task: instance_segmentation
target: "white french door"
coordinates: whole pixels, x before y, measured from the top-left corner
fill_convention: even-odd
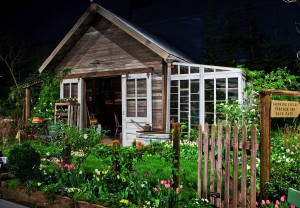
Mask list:
[[[122,75],[122,142],[123,146],[130,146],[133,140],[136,136],[136,132],[144,130],[137,124],[139,124],[142,126],[149,123],[152,127],[152,104],[151,81],[151,73],[145,73],[143,74],[138,74]]]

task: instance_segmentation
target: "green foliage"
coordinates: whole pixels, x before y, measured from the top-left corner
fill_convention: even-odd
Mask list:
[[[8,168],[15,176],[17,178],[24,182],[28,180],[35,179],[39,178],[40,176],[40,170],[39,170],[41,162],[40,155],[29,143],[23,143],[22,145],[16,146],[11,150],[8,159],[9,163],[8,164]]]
[[[45,72],[40,74],[41,82],[41,90],[36,104],[32,112],[32,116],[35,117],[41,117],[48,118],[53,121],[54,115],[54,106],[55,102],[59,99],[59,94],[60,90],[59,90],[61,78],[52,73],[48,72]]]
[[[8,188],[13,189],[15,189],[20,186],[22,182],[21,181],[20,179],[15,178],[7,181],[8,187]]]
[[[217,106],[217,111],[222,113],[222,114],[226,115],[226,121],[219,121],[219,122],[232,125],[237,124],[240,126],[244,123],[246,124],[248,128],[254,123],[259,129],[259,91],[264,88],[268,89],[272,89],[291,90],[296,89],[300,87],[299,76],[290,75],[286,68],[282,69],[278,69],[269,73],[265,73],[264,71],[251,71],[245,67],[244,70],[246,72],[247,84],[245,90],[246,99],[243,104],[236,102],[222,103]],[[274,97],[273,95],[272,99],[287,99],[286,97]],[[243,66],[238,66],[241,68]],[[290,99],[294,98],[289,98]]]
[[[300,152],[299,139],[300,135],[299,133],[299,129],[295,128],[292,132],[290,127],[286,127],[285,131],[279,132],[272,138],[271,161],[271,174],[270,179],[267,184],[267,190],[270,195],[275,198],[279,198],[280,196],[285,195],[289,187],[293,188],[300,191],[300,157],[299,159]],[[288,134],[289,138],[285,137],[286,135],[282,132],[286,132],[290,132]]]

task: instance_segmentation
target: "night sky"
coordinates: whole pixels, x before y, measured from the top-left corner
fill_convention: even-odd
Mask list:
[[[213,8],[213,14],[217,16],[223,15],[225,11],[230,11],[235,19],[242,18],[244,11],[245,0],[229,0],[225,1],[217,0],[95,0],[98,4],[122,17],[132,21],[164,39],[192,58],[197,59],[202,50],[203,30],[203,19],[207,16],[209,8]],[[81,16],[90,4],[89,0],[47,0],[7,1],[0,2],[0,23],[2,31],[14,30],[20,38],[29,43],[41,43],[61,40]],[[290,42],[292,44],[291,53],[297,52],[300,48],[300,37],[295,28],[295,22],[300,22],[300,5],[296,4],[287,4],[280,0],[255,0],[253,13],[257,16],[261,29],[273,36],[272,23],[275,19],[279,25],[277,33],[280,39]]]

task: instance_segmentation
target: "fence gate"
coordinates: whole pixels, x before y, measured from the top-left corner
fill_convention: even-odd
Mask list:
[[[231,128],[228,124],[224,132],[222,124],[218,128],[216,131],[216,125],[212,125],[210,130],[208,123],[205,126],[204,132],[202,132],[202,126],[199,124],[198,151],[198,195],[209,200],[210,203],[218,207],[256,207],[256,156],[258,147],[256,139],[256,127],[252,124],[251,131],[251,141],[247,141],[247,129],[245,123],[242,127],[241,134],[240,136],[238,126],[233,126],[233,133],[231,132]],[[250,152],[249,156],[246,152]]]

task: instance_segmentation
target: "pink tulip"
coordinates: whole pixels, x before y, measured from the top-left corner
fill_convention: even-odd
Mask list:
[[[283,195],[280,199],[281,202],[284,202],[285,201],[285,197]]]
[[[176,193],[178,196],[179,192],[179,188],[176,188]]]
[[[291,205],[290,208],[297,208],[293,205]]]
[[[155,192],[159,191],[158,190],[155,186],[154,191]]]
[[[183,185],[180,185],[179,188],[182,189],[183,189]]]
[[[56,166],[59,166],[59,162],[57,160],[55,163]]]
[[[258,202],[256,202],[256,207],[258,207]]]
[[[170,184],[168,183],[166,183],[165,186],[166,189],[170,188]]]
[[[266,205],[270,205],[270,201],[268,200],[266,200]]]
[[[276,203],[274,207],[275,208],[279,208],[279,207]]]
[[[170,185],[171,181],[169,178],[167,181]]]
[[[161,183],[163,185],[167,182],[164,180],[162,180]]]
[[[261,204],[264,205],[266,204],[265,201],[266,200],[262,200]]]
[[[276,201],[276,205],[279,205],[280,203],[277,199]]]

